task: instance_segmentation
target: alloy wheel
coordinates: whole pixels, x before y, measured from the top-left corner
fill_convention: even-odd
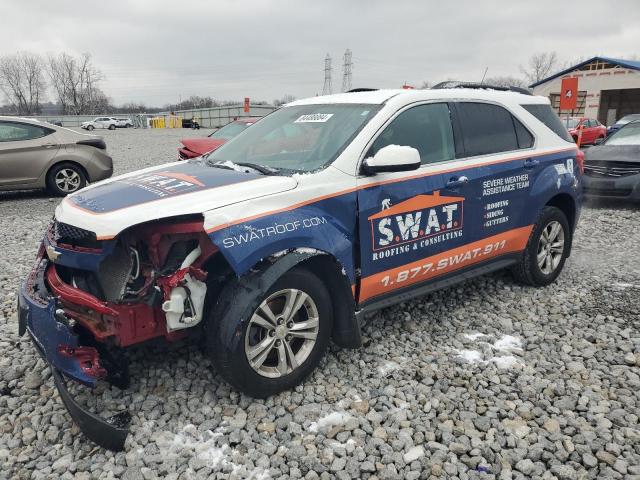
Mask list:
[[[543,274],[548,275],[552,274],[558,267],[562,259],[565,245],[565,235],[562,225],[557,221],[552,221],[543,228],[540,237],[537,252],[537,262],[539,267]]]
[[[245,335],[245,353],[251,367],[260,375],[271,378],[276,378],[288,375],[304,363],[311,353],[318,338],[319,326],[319,315],[317,306],[311,296],[300,290],[294,289],[284,289],[272,294],[260,304],[251,317]]]
[[[54,179],[57,187],[64,193],[71,193],[77,190],[81,183],[81,178],[78,172],[72,169],[68,168],[63,168],[57,172]]]

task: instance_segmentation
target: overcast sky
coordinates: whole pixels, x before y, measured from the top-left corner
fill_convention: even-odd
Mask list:
[[[524,65],[533,53],[555,50],[561,60],[602,55],[625,58],[640,55],[640,0],[620,0],[608,3],[600,0],[565,1],[391,0],[164,0],[90,1],[64,0],[3,0],[0,9],[0,55],[25,50],[46,54],[51,52],[92,53],[94,62],[106,76],[101,88],[117,104],[137,100],[149,105],[164,105],[192,95],[209,95],[218,99],[240,99],[248,95],[251,99],[271,101],[289,93],[299,98],[322,93],[325,54],[333,56],[333,92],[339,91],[342,84],[342,57],[346,47],[353,51],[353,86],[399,87],[405,82],[419,86],[424,80],[435,82],[452,78],[479,81],[488,66],[488,76],[519,75],[519,65]]]

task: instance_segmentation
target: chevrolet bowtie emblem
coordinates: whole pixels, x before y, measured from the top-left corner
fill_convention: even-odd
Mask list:
[[[52,262],[56,262],[56,260],[60,257],[61,253],[55,250],[55,248],[50,245],[49,245],[45,248],[47,256]]]

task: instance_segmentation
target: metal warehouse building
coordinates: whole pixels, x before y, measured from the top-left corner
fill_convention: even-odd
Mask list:
[[[610,125],[623,116],[633,113],[640,113],[640,61],[624,60],[597,56],[555,74],[530,86],[535,94],[549,97],[557,113],[564,115],[583,116],[591,118],[596,118],[605,125]],[[574,77],[578,78],[578,88],[577,109],[573,111],[559,111],[560,94],[562,78]]]

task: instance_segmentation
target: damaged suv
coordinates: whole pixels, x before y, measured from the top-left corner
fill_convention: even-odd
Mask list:
[[[361,345],[360,324],[367,313],[467,278],[509,266],[518,280],[541,287],[555,281],[569,253],[580,209],[581,167],[577,151],[546,99],[520,93],[483,88],[448,89],[363,91],[296,101],[272,113],[212,153],[199,158],[138,171],[96,184],[67,197],[57,208],[38,253],[35,265],[19,294],[20,333],[28,332],[51,369],[62,399],[83,432],[105,448],[123,448],[127,418],[105,421],[78,406],[64,386],[67,378],[92,387],[101,379],[126,388],[127,373],[120,354],[129,346],[153,339],[178,340],[193,332],[204,341],[216,370],[236,389],[261,398],[295,386],[317,366],[330,341],[349,349]]]

